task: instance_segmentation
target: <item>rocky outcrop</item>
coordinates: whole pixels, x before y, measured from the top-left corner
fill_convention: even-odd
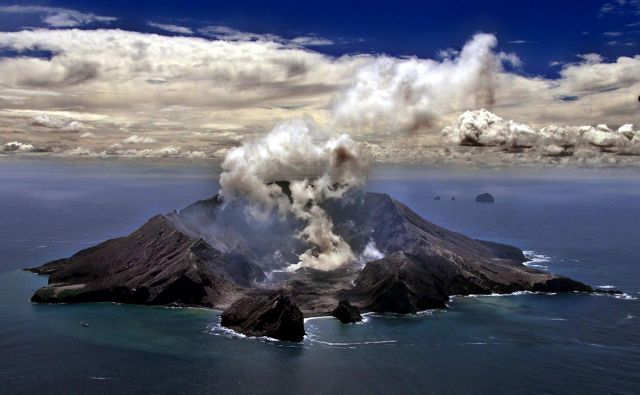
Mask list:
[[[349,301],[345,299],[341,299],[338,305],[330,314],[345,324],[350,323],[355,323],[363,320],[360,311],[358,307],[352,305]]]
[[[534,270],[524,270],[508,261],[494,263],[489,267],[485,267],[486,263],[461,261],[456,264],[440,256],[417,256],[400,251],[380,260],[368,263],[355,281],[355,287],[345,294],[366,310],[407,314],[429,309],[445,308],[450,296],[457,295],[484,294],[503,294],[521,291],[544,292],[593,292],[592,288],[582,283],[560,276]]]
[[[221,325],[248,336],[264,336],[286,341],[301,341],[305,335],[303,315],[299,308],[291,302],[290,298],[281,293],[264,295],[248,296],[239,299],[223,312],[221,319]]]
[[[481,203],[493,203],[495,202],[495,198],[489,193],[483,193],[476,196],[475,201]]]

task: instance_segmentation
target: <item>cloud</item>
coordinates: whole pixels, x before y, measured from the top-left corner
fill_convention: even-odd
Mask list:
[[[99,137],[95,134],[91,132],[86,132],[80,135],[80,137],[84,139],[95,139]]]
[[[313,36],[302,36],[293,38],[288,42],[299,45],[304,46],[322,46],[335,45],[334,41],[325,38]]]
[[[34,146],[30,144],[27,144],[16,141],[12,141],[12,142],[5,143],[2,147],[2,151],[7,152],[29,152],[34,151]]]
[[[604,59],[600,54],[594,53],[588,53],[584,54],[579,54],[575,56],[581,59],[583,63],[588,64],[596,64],[601,63],[605,60]]]
[[[499,51],[495,35],[478,34],[461,48],[443,51],[441,59],[404,58],[367,54],[332,57],[298,45],[259,39],[225,40],[183,36],[169,36],[113,30],[41,29],[0,33],[0,48],[20,54],[0,60],[0,140],[13,141],[18,131],[33,145],[50,149],[54,155],[74,149],[80,137],[55,124],[24,128],[35,116],[46,114],[65,121],[81,122],[100,139],[83,138],[83,149],[100,156],[110,144],[121,143],[126,135],[157,139],[168,147],[184,147],[178,158],[190,151],[202,151],[208,157],[218,158],[238,143],[264,135],[281,120],[310,114],[325,129],[349,132],[355,140],[369,142],[383,162],[466,160],[458,150],[478,151],[485,148],[468,146],[456,150],[440,145],[439,132],[465,111],[483,107],[508,119],[516,119],[537,131],[548,125],[607,124],[614,128],[637,120],[637,96],[640,89],[640,55],[607,60],[597,53],[580,54],[575,62],[561,63],[557,79],[519,74],[517,56]],[[150,146],[149,150],[130,151],[130,156],[161,156],[160,147]],[[28,56],[32,50],[51,52],[50,58]],[[590,145],[584,152],[601,152]],[[616,161],[623,162],[635,159],[618,157]],[[564,159],[576,160],[578,153]]]
[[[601,17],[613,14],[616,15],[631,15],[640,16],[640,0],[617,0],[613,1],[604,3],[600,10],[600,15]]]
[[[129,108],[137,102],[146,107],[151,102],[161,107],[175,106],[223,109],[258,107],[268,108],[292,103],[323,105],[360,62],[357,58],[345,57],[336,62],[321,54],[297,48],[289,48],[277,43],[245,41],[231,42],[190,37],[171,37],[114,30],[37,30],[0,33],[0,47],[20,51],[36,49],[52,51],[54,55],[49,59],[26,57],[5,58],[0,64],[0,80],[3,84],[28,90],[41,89],[55,90],[60,95],[48,98],[50,107],[81,106],[85,108]],[[148,83],[155,80],[162,83]]]
[[[194,33],[192,29],[187,27],[170,24],[156,23],[157,22],[148,21],[147,24],[148,25],[168,32],[180,34],[190,35]]]
[[[125,144],[147,144],[154,143],[157,141],[156,140],[150,137],[141,136],[137,135],[133,135],[123,140],[124,145]]]
[[[81,122],[73,120],[67,119],[59,118],[55,116],[47,114],[40,114],[31,118],[30,124],[34,126],[39,126],[52,129],[58,129],[64,131],[72,132],[76,132],[85,129],[85,124]]]
[[[58,28],[67,27],[76,27],[99,23],[106,24],[116,21],[118,18],[107,16],[101,16],[90,13],[85,13],[71,9],[57,7],[35,6],[12,5],[10,6],[0,6],[0,13],[21,14],[36,14],[41,15],[41,21],[49,26]]]
[[[290,46],[299,46],[303,47],[310,46],[325,46],[335,44],[334,41],[313,35],[309,36],[301,36],[290,39],[287,39],[275,34],[260,34],[241,31],[226,26],[212,25],[198,29],[199,34],[219,40],[230,41],[249,41],[272,42]]]
[[[623,35],[624,33],[620,31],[608,31],[610,32],[605,32],[602,34],[606,37],[619,37]]]
[[[536,150],[547,156],[573,155],[573,150],[578,149],[611,152],[624,155],[635,155],[640,154],[640,131],[635,131],[632,124],[624,124],[616,131],[612,131],[606,124],[600,124],[596,126],[566,126],[550,125],[537,130],[512,120],[506,120],[488,111],[483,109],[476,111],[468,111],[464,113],[451,125],[444,128],[442,134],[445,141],[455,145],[485,147],[499,147],[503,150],[511,152],[529,149]]]
[[[101,151],[83,147],[76,147],[72,149],[61,150],[59,149],[55,150],[55,155],[65,157],[79,157],[102,158],[114,157],[127,158],[175,158],[198,159],[206,159],[209,155],[202,151],[196,150],[184,150],[178,146],[168,146],[155,149],[145,149],[141,150],[133,149],[126,149],[121,143],[114,143]]]
[[[350,127],[371,129],[406,130],[412,131],[431,127],[438,122],[441,115],[463,107],[471,107],[492,106],[495,102],[496,75],[501,72],[503,60],[518,64],[518,59],[513,55],[494,52],[497,42],[496,37],[490,34],[477,34],[467,43],[458,54],[451,52],[441,62],[416,58],[402,59],[387,57],[378,57],[364,66],[357,72],[348,88],[337,96],[333,103],[333,114],[337,122]]]
[[[482,146],[504,146],[508,149],[517,149],[521,147],[529,147],[533,144],[536,137],[536,132],[528,126],[511,120],[507,121],[484,109],[476,111],[468,111],[464,113],[450,126],[444,128],[442,133],[446,140],[459,145]]]
[[[534,41],[526,40],[511,40],[513,41],[508,41],[508,44],[519,45],[525,44],[529,44],[534,43]]]

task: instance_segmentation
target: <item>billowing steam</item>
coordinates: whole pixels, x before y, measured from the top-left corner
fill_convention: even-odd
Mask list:
[[[402,59],[387,57],[377,57],[359,70],[350,86],[335,98],[333,104],[333,116],[339,124],[359,129],[375,129],[412,131],[432,127],[441,115],[464,108],[492,107],[494,100],[495,77],[502,69],[503,61],[518,65],[519,61],[515,55],[494,52],[498,40],[491,34],[477,34],[459,51],[450,51],[443,53],[444,58],[440,61],[414,58]]]
[[[364,184],[368,171],[368,160],[362,153],[358,144],[347,135],[329,138],[322,133],[311,119],[296,119],[279,124],[266,136],[245,143],[229,151],[222,165],[223,171],[220,177],[221,190],[225,199],[248,199],[250,213],[256,218],[265,217],[275,211],[284,216],[291,215],[303,224],[296,237],[309,245],[308,249],[299,256],[299,263],[289,266],[290,271],[302,267],[310,267],[322,270],[330,270],[355,260],[353,252],[344,239],[333,232],[333,223],[321,206],[322,202],[328,199],[340,198],[348,191]]]

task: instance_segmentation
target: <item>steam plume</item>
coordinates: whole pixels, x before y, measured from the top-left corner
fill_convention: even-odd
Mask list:
[[[250,141],[229,151],[222,165],[223,171],[220,177],[221,190],[225,199],[246,198],[250,204],[250,213],[256,217],[267,216],[275,210],[283,216],[291,215],[302,222],[303,227],[295,236],[308,244],[309,248],[299,256],[299,262],[290,266],[290,271],[302,267],[310,267],[322,270],[330,270],[355,260],[353,252],[344,239],[333,232],[333,223],[320,204],[325,200],[341,198],[348,191],[364,184],[368,170],[368,159],[362,153],[358,144],[347,135],[329,138],[322,133],[310,118],[289,120],[278,125],[268,134],[256,140]],[[289,181],[288,187],[279,181]]]

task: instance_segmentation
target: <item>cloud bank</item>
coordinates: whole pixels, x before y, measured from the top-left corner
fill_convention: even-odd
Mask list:
[[[550,79],[518,73],[518,56],[499,51],[496,36],[478,33],[458,49],[443,50],[438,59],[402,58],[371,54],[362,54],[333,57],[305,48],[311,41],[323,39],[311,36],[288,40],[215,27],[209,33],[212,39],[184,36],[169,36],[114,30],[42,29],[0,33],[0,49],[22,54],[0,59],[0,144],[17,141],[34,146],[35,151],[61,155],[137,157],[150,156],[223,158],[224,153],[245,140],[259,138],[284,119],[311,116],[325,129],[351,133],[354,140],[366,142],[377,161],[392,162],[466,161],[488,150],[466,138],[465,146],[439,140],[441,129],[455,121],[461,113],[483,107],[515,122],[495,123],[496,130],[480,134],[478,140],[498,139],[497,149],[510,144],[526,158],[528,146],[544,146],[525,141],[550,125],[608,125],[613,131],[625,124],[638,123],[637,95],[640,90],[640,56],[622,57],[609,62],[597,54],[582,54],[572,63],[562,63],[558,78]],[[583,147],[599,154],[622,154],[623,149],[600,148],[610,136],[603,130],[580,134],[580,144],[576,144],[574,158]],[[555,137],[539,151],[549,156],[564,150],[565,138]],[[129,145],[129,137],[136,135],[147,150],[109,149],[113,144]],[[566,131],[549,133],[575,135],[573,127],[556,126]],[[167,147],[182,148],[176,156],[162,150]],[[616,163],[635,159],[615,157]],[[46,56],[33,55],[33,51],[51,54]],[[82,130],[84,134],[68,133]]]
[[[606,124],[575,126],[566,126],[550,125],[537,130],[512,120],[506,120],[486,110],[481,110],[464,112],[453,124],[444,128],[442,134],[445,141],[451,144],[463,146],[490,147],[499,147],[506,151],[514,152],[530,149],[540,151],[542,155],[553,156],[571,156],[576,149],[591,149],[623,155],[640,155],[640,131],[634,130],[633,124],[626,124],[619,127],[617,131],[611,130]]]

